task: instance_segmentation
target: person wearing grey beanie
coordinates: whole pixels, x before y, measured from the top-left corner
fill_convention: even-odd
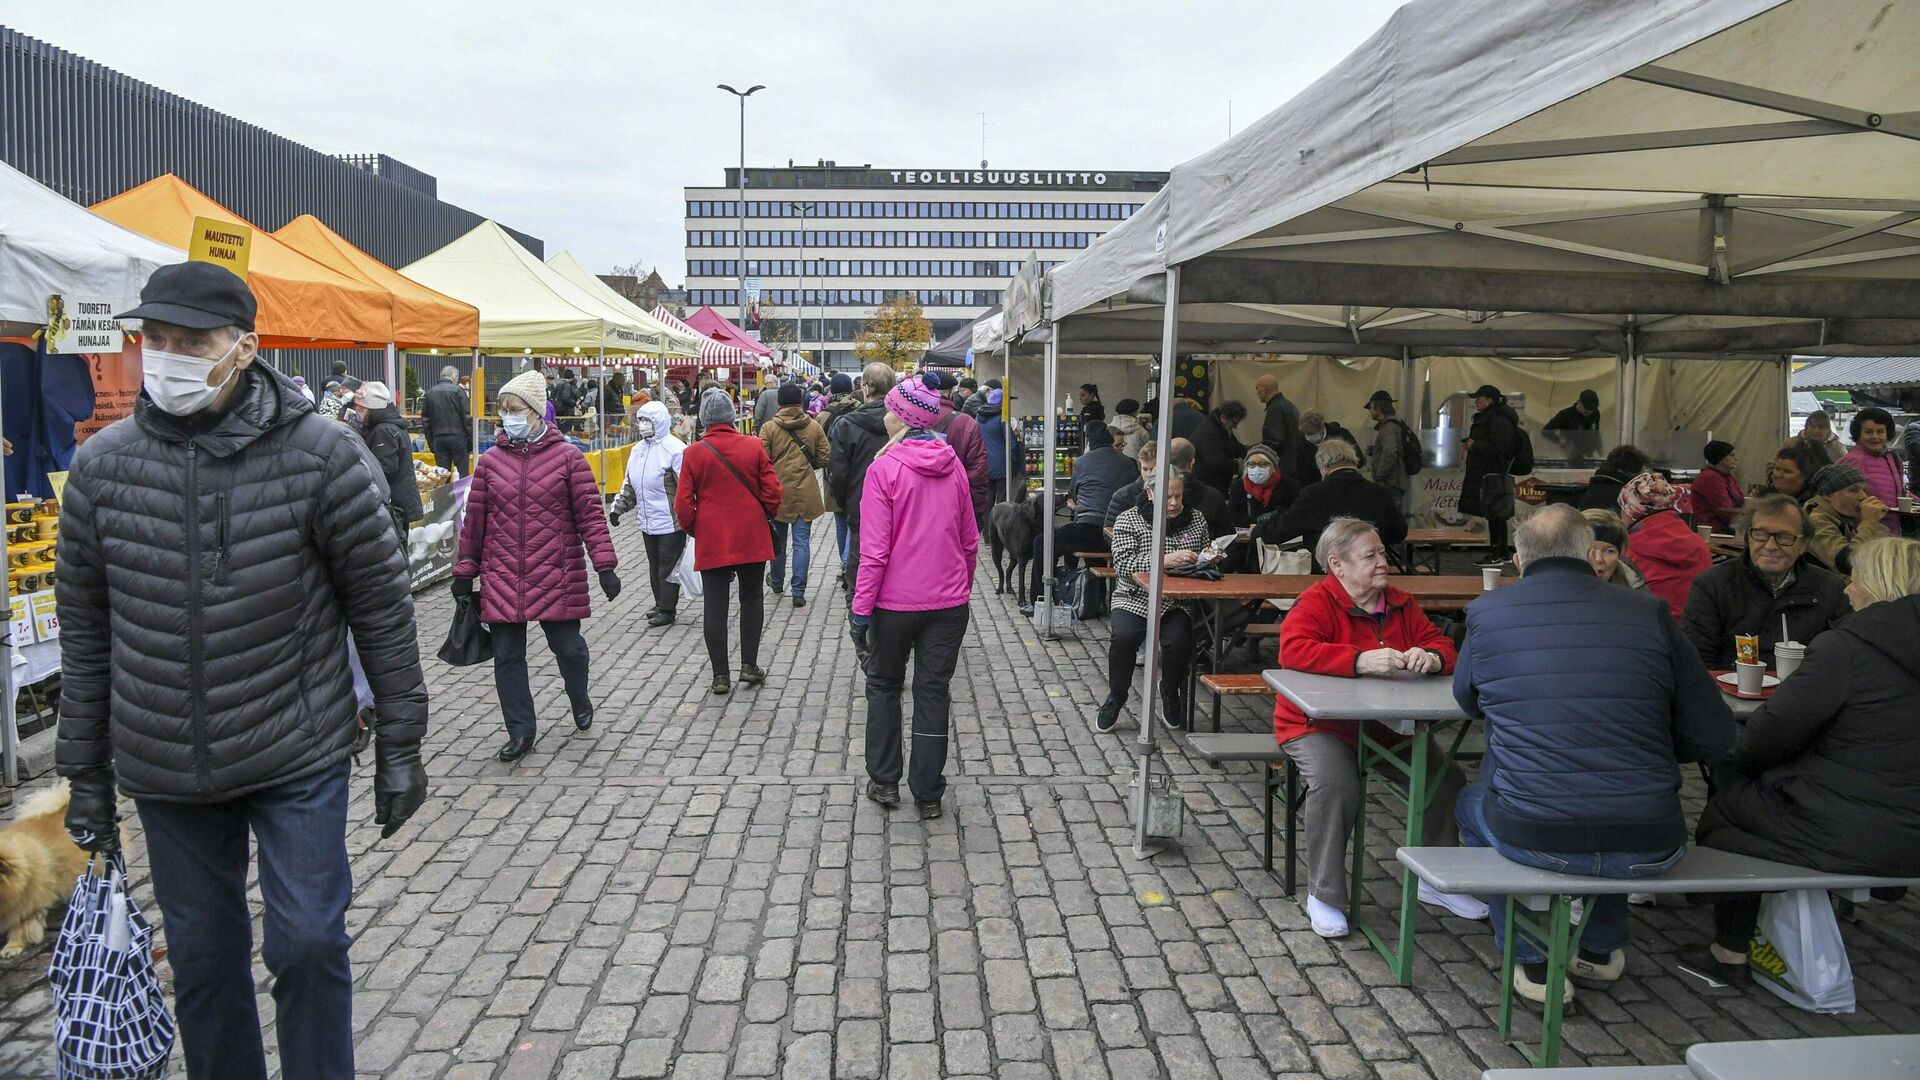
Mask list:
[[[700,396],[697,418],[702,431],[709,426],[724,424],[730,425],[736,422],[737,412],[731,399],[724,391],[714,388],[706,391]]]
[[[1807,515],[1810,529],[1809,552],[1822,563],[1839,574],[1846,575],[1851,572],[1853,557],[1859,545],[1868,540],[1891,535],[1891,531],[1883,519],[1889,510],[1885,503],[1868,492],[1864,475],[1850,465],[1834,464],[1818,469],[1806,487],[1812,496],[1807,503]]]

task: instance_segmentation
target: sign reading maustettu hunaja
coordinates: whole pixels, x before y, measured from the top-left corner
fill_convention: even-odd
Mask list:
[[[209,262],[227,269],[243,280],[247,280],[253,230],[247,226],[196,216],[193,221],[188,254],[189,261]]]

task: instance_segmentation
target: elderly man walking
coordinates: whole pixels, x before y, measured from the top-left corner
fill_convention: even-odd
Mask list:
[[[470,406],[467,394],[457,382],[459,374],[456,368],[447,365],[441,369],[439,382],[422,396],[421,411],[429,450],[434,454],[436,465],[464,476],[470,472],[471,441],[473,433]]]
[[[1679,798],[1681,762],[1719,760],[1733,744],[1733,718],[1692,647],[1657,597],[1601,581],[1586,560],[1594,533],[1578,510],[1553,504],[1532,515],[1514,536],[1521,581],[1479,598],[1467,610],[1467,635],[1454,676],[1454,694],[1468,714],[1485,716],[1487,748],[1481,782],[1468,786],[1456,804],[1462,845],[1493,848],[1514,862],[1579,875],[1629,879],[1659,875],[1682,857],[1689,833]],[[1608,984],[1622,977],[1628,932],[1625,895],[1595,898],[1586,910],[1583,937],[1567,973],[1586,985]],[[1546,956],[1537,943],[1523,936],[1514,942],[1516,991],[1531,1001],[1545,1001]],[[1508,932],[1504,897],[1489,897],[1497,953]]]
[[[322,420],[285,376],[257,364],[256,300],[244,282],[219,266],[190,262],[156,270],[127,318],[143,320],[143,388],[132,415],[95,434],[76,454],[62,504],[57,594],[64,672],[56,762],[73,787],[66,827],[80,846],[98,851],[116,843],[116,780],[141,815],[155,895],[163,914],[188,1074],[210,1080],[264,1080],[267,1074],[251,967],[250,842],[257,844],[264,921],[263,960],[272,977],[281,1074],[293,1080],[354,1076],[351,975],[345,914],[352,889],[345,832],[356,706],[346,655],[350,630],[374,695],[374,819],[389,837],[423,804],[427,784],[419,754],[428,712],[404,553],[387,505],[387,483],[350,427]]]

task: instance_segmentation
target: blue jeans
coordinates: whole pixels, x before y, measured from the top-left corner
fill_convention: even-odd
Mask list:
[[[852,533],[847,513],[836,511],[833,515],[835,524],[837,549],[841,568],[846,570],[851,544]]]
[[[177,1017],[189,1075],[224,1080],[265,1080],[267,1073],[251,963],[252,936],[247,897],[249,830],[257,843],[264,910],[263,960],[271,976],[282,1075],[289,1080],[354,1076],[351,973],[345,915],[352,887],[346,843],[349,761],[318,773],[223,802],[200,804],[137,800],[173,975]]]
[[[771,573],[771,584],[776,587],[784,585],[790,535],[793,567],[791,593],[795,596],[804,596],[806,590],[811,539],[811,523],[803,519],[789,523],[775,521],[773,525],[774,555]]]
[[[1630,879],[1656,876],[1672,868],[1684,856],[1685,848],[1656,852],[1542,852],[1510,845],[1495,838],[1485,819],[1485,802],[1493,796],[1484,783],[1474,783],[1465,788],[1457,800],[1456,811],[1462,847],[1490,847],[1514,862],[1556,872],[1595,877]],[[1628,908],[1625,894],[1595,897],[1586,907],[1580,947],[1583,952],[1602,956],[1625,946],[1628,939]],[[1496,949],[1503,949],[1506,931],[1506,897],[1487,895]],[[1515,963],[1534,964],[1546,962],[1545,952],[1524,935],[1514,942]]]

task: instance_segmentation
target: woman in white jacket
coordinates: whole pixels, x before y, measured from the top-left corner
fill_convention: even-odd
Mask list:
[[[622,515],[636,510],[636,523],[642,531],[655,605],[646,618],[649,628],[673,624],[681,587],[669,577],[681,559],[687,537],[679,528],[674,515],[676,487],[686,445],[672,433],[670,415],[665,403],[651,400],[639,408],[634,422],[636,441],[628,459],[624,480],[610,513],[610,520],[617,526]]]

